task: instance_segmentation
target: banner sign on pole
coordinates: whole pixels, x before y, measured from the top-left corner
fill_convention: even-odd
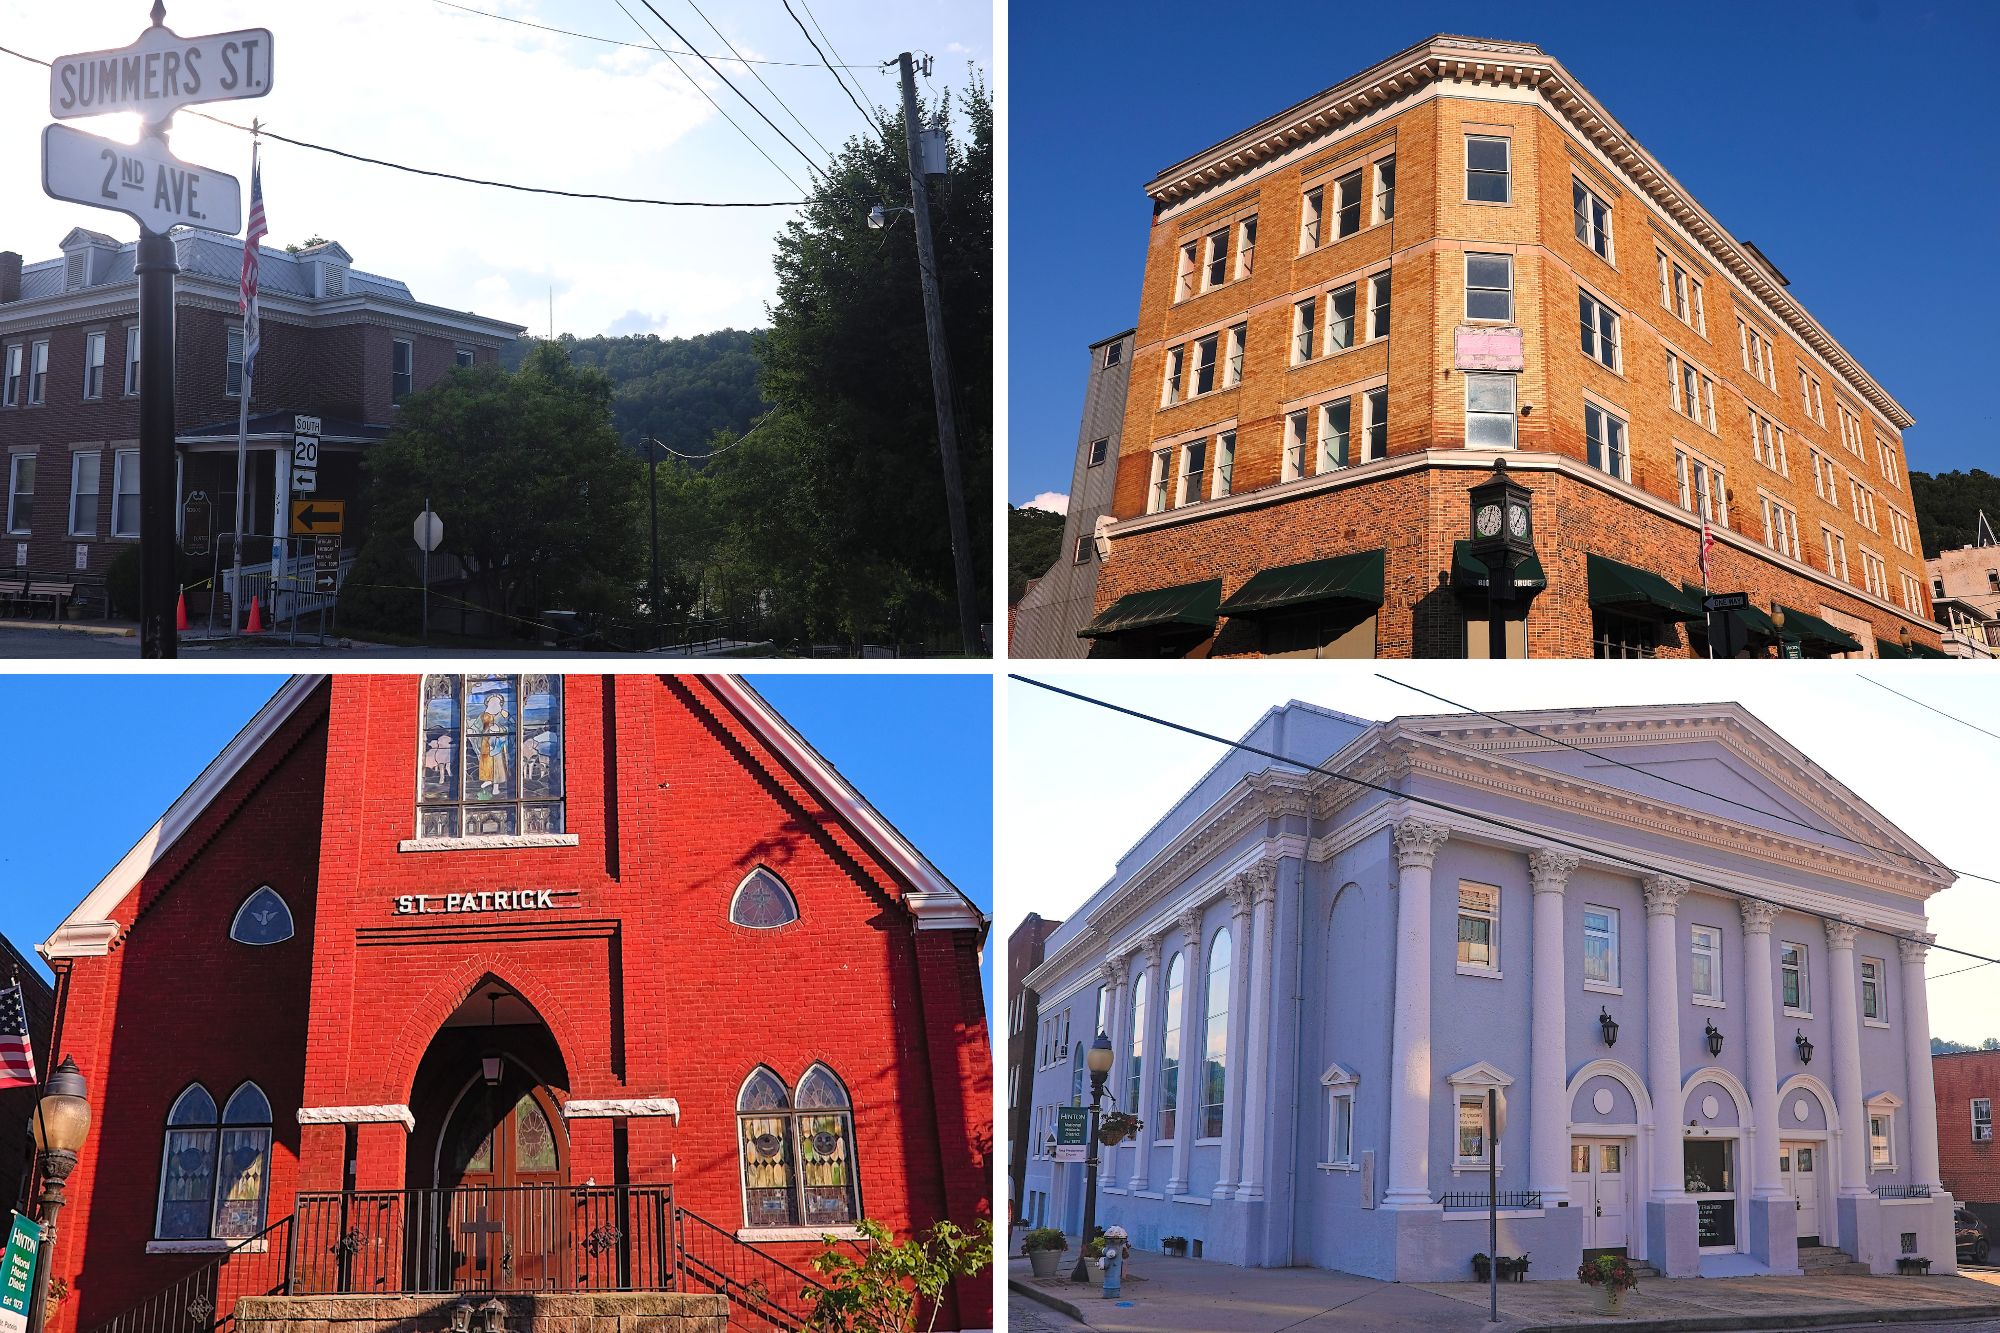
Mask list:
[[[1079,1106],[1058,1107],[1054,1161],[1061,1163],[1084,1163],[1087,1158],[1088,1126],[1088,1110]]]
[[[36,1277],[37,1261],[42,1230],[39,1224],[15,1213],[4,1250],[0,1252],[0,1333],[25,1333]]]

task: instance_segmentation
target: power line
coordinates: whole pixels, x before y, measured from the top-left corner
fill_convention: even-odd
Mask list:
[[[1996,740],[2000,740],[2000,735],[1957,717],[1921,700],[1892,688],[1875,679],[1862,675],[1861,679],[1938,715]]]
[[[695,51],[695,55],[770,128],[807,162],[808,168],[824,178],[826,174],[809,155],[725,75],[715,65],[707,56]],[[677,39],[691,48],[693,44],[669,21],[663,16],[650,0],[639,0]]]
[[[277,133],[267,128],[257,129],[204,112],[183,108],[185,113],[224,127],[340,158],[420,176],[518,192],[576,199],[605,201],[653,206],[718,209],[796,207],[804,205],[807,200],[748,201],[677,200],[626,196],[525,185],[418,167],[353,152]],[[0,45],[1,53],[47,67],[50,62]],[[790,181],[794,188],[807,193],[796,181]]]
[[[469,15],[502,21],[537,30],[618,47],[637,50],[650,50],[654,48],[593,34],[546,25],[511,16],[478,9],[449,0],[432,0],[437,4]],[[762,60],[733,55],[714,58],[750,66],[760,65],[797,68],[816,68],[815,62],[772,60]],[[695,55],[700,53],[690,50],[665,49],[667,54]],[[874,68],[870,66],[858,66],[854,68]]]
[[[789,0],[782,0],[786,11],[820,57],[820,62],[836,80],[837,84],[869,124],[886,139],[886,131],[879,121],[864,105],[849,88],[847,82],[843,80],[837,68],[828,60],[825,52],[793,8]]]
[[[1667,876],[1727,897],[1753,901],[1826,922],[1847,922],[1826,913],[1663,869],[1622,853],[1541,830],[1530,829],[1501,818],[1414,793],[1402,791],[1263,748],[1016,673],[1010,673],[1010,678],[1043,690],[1233,749],[1256,755],[1415,805],[1432,808],[1544,843],[1566,847],[1595,858],[1617,862],[1649,874]],[[2000,959],[1913,936],[1880,931],[1885,935],[1975,960],[1981,964],[2000,964]]]
[[[810,129],[771,86],[763,78],[754,66],[750,66],[749,71],[756,80],[829,160],[834,156],[812,133]],[[708,17],[693,0],[687,0],[688,4],[734,55],[737,51],[733,44]]]
[[[833,52],[836,63],[829,63],[829,69],[854,69],[866,67],[845,64],[826,29],[811,9],[809,0],[800,0],[800,5],[804,9],[814,28],[818,30],[820,38],[824,41],[827,49]],[[877,68],[886,73],[888,67],[897,63],[892,59],[881,62]],[[881,128],[878,121],[878,131]]]
[[[1739,800],[1659,774],[1600,752],[1577,745],[1532,727],[1470,706],[1378,671],[1374,673],[1379,679],[1480,717],[1531,735],[1575,752],[1668,785],[1846,842],[1854,846],[1902,858],[1933,869],[1949,871],[1959,877],[2000,885],[2000,879],[1955,869],[1936,861],[1897,849],[1873,844],[1805,820]]]

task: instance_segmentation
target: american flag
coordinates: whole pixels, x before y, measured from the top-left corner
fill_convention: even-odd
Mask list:
[[[26,1008],[22,990],[18,980],[10,989],[0,992],[0,1089],[38,1085],[40,1080],[37,1075],[28,1027]]]
[[[244,243],[240,287],[240,311],[244,316],[243,339],[243,374],[247,382],[254,374],[254,364],[260,341],[258,302],[261,240],[268,232],[261,187],[261,168],[253,162],[253,180],[248,226]]]
[[[1709,581],[1709,553],[1715,540],[1711,530],[1708,516],[1704,514],[1702,520],[1701,536],[1698,557],[1698,561],[1705,589]]]

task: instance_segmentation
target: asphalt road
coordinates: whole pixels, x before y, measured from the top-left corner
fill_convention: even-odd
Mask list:
[[[332,640],[322,649],[313,638],[302,637],[296,645],[288,645],[282,636],[250,643],[239,641],[212,645],[198,641],[184,641],[180,646],[180,658],[191,661],[216,660],[253,661],[286,658],[312,658],[333,661],[377,659],[418,659],[543,658],[582,659],[598,662],[612,660],[660,662],[664,655],[621,655],[538,648],[531,645],[508,649],[415,647]],[[115,659],[134,660],[139,656],[139,639],[71,630],[36,629],[0,626],[0,660]]]

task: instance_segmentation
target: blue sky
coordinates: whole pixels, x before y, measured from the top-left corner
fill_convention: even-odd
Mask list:
[[[1733,234],[1756,242],[1791,280],[1791,291],[1918,420],[1906,439],[1911,468],[1935,472],[1997,463],[1987,321],[1997,285],[1993,266],[1966,262],[1968,246],[2000,210],[2000,180],[1990,128],[2000,116],[1994,82],[1967,69],[1962,56],[2000,41],[2000,5],[1883,3],[1626,5],[1414,3],[1301,8],[1292,19],[1243,21],[1225,6],[1161,0],[1138,17],[1131,8],[1013,0],[1010,52],[1011,167],[1010,500],[1069,489],[1089,344],[1135,321],[1150,209],[1142,184],[1159,170],[1438,31],[1532,41],[1559,59]]]
[[[277,676],[179,675],[164,679],[126,676],[0,676],[0,707],[12,721],[15,781],[0,808],[0,932],[30,953],[283,682]],[[985,910],[992,908],[992,685],[988,676],[786,676],[748,676],[752,684],[926,855]]]

